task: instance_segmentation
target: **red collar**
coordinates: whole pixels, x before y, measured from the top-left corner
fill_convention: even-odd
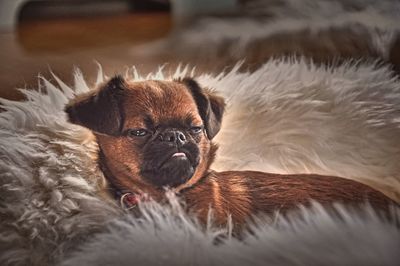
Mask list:
[[[135,208],[139,203],[140,202],[146,201],[148,200],[148,196],[144,194],[136,194],[132,192],[125,192],[127,193],[122,193],[120,194],[119,199],[120,205],[123,209],[128,210]]]

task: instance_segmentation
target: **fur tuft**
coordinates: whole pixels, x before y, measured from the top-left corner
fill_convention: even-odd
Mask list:
[[[277,215],[274,221],[261,218],[251,229],[252,233],[246,235],[240,240],[230,237],[228,228],[200,227],[196,220],[187,216],[176,199],[172,195],[168,206],[151,203],[140,207],[144,214],[143,219],[134,219],[130,215],[110,225],[104,232],[97,235],[60,265],[65,266],[83,265],[90,266],[117,265],[126,266],[134,264],[141,265],[281,265],[305,265],[309,266],[324,265],[361,265],[365,266],[382,265],[397,265],[400,258],[398,251],[400,247],[400,230],[394,222],[388,222],[367,206],[359,213],[339,205],[335,209],[336,213],[326,211],[321,205],[314,203],[311,208],[301,208],[285,217]],[[400,213],[397,209],[392,215],[400,221]],[[392,237],[383,237],[389,233]]]

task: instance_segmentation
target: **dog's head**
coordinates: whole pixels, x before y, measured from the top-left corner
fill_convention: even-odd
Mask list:
[[[96,136],[107,168],[113,178],[113,183],[122,188],[128,189],[133,186],[139,187],[143,190],[150,186],[158,188],[166,187],[177,187],[197,181],[207,170],[215,152],[211,140],[219,132],[224,109],[224,100],[210,91],[202,88],[193,79],[185,79],[177,81],[157,81],[127,82],[121,77],[117,76],[101,86],[94,92],[77,98],[67,106],[66,111],[71,122],[84,126],[92,130]]]

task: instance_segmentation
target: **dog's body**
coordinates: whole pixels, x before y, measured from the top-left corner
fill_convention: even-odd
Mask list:
[[[381,193],[363,184],[347,179],[329,176],[309,175],[282,175],[251,171],[228,171],[219,173],[213,172],[201,180],[193,187],[183,190],[182,194],[190,209],[194,210],[205,223],[209,208],[212,207],[214,220],[220,224],[224,224],[229,214],[237,225],[241,225],[255,214],[262,213],[272,215],[276,212],[283,214],[299,205],[309,205],[311,199],[315,200],[324,205],[328,206],[335,202],[349,204],[356,207],[368,202],[375,208],[386,212],[391,201]]]
[[[216,220],[220,224],[225,223],[230,213],[234,223],[242,224],[254,214],[259,212],[271,214],[277,211],[282,212],[292,209],[300,204],[308,204],[312,199],[326,205],[338,202],[355,205],[367,202],[377,209],[387,210],[388,206],[395,203],[378,191],[357,182],[337,177],[309,175],[281,175],[247,171],[225,172],[218,173],[209,169],[215,155],[216,147],[211,140],[219,131],[224,110],[224,100],[208,90],[200,88],[194,80],[186,79],[179,81],[151,81],[128,83],[118,76],[100,87],[98,91],[81,97],[70,104],[66,110],[72,122],[85,126],[92,130],[96,136],[100,149],[100,165],[112,187],[122,201],[127,193],[135,195],[148,195],[154,199],[159,200],[163,198],[166,187],[172,188],[185,200],[190,210],[198,214],[200,220],[206,221],[211,206]]]

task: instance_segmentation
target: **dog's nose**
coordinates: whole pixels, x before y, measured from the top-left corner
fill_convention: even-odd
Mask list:
[[[161,134],[159,139],[162,141],[167,142],[174,142],[179,146],[180,146],[186,143],[186,137],[183,132],[176,130],[169,130],[167,131],[166,131]]]

